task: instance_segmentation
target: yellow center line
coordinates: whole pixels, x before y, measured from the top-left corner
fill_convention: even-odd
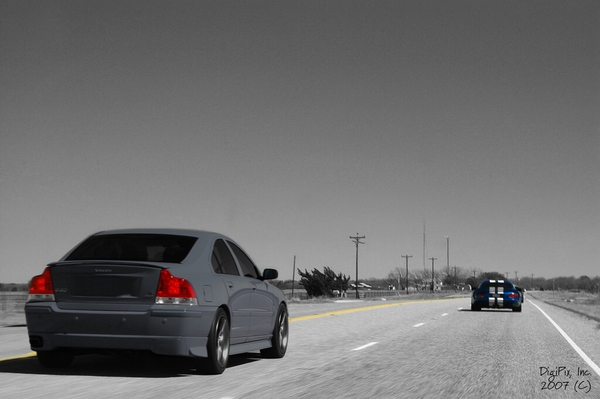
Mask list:
[[[389,303],[378,305],[339,310],[337,311],[309,315],[289,318],[289,322],[301,321],[306,320],[324,317],[344,314],[378,309],[391,307],[404,305],[421,303],[430,302],[436,302],[449,300],[456,299],[465,299],[461,297],[461,298],[434,299],[429,300],[407,301],[403,302]]]
[[[0,362],[23,359],[27,358],[34,357],[36,356],[36,352],[30,352],[28,353],[23,355],[11,356],[13,357],[0,358]]]

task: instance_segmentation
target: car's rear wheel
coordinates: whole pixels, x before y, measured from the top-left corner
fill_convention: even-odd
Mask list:
[[[481,309],[481,307],[477,306],[472,304],[471,306],[471,310],[474,311],[480,311]]]
[[[208,373],[215,374],[221,374],[227,366],[229,357],[230,341],[230,329],[229,320],[225,311],[221,308],[219,308],[216,313],[209,334],[207,347],[208,357],[205,363],[205,368]]]
[[[40,364],[45,367],[52,368],[60,368],[69,366],[72,362],[74,358],[73,354],[67,352],[53,351],[37,351],[37,358]]]
[[[283,302],[279,307],[274,327],[272,341],[272,347],[270,348],[261,350],[261,355],[270,358],[281,358],[286,354],[289,337],[288,314],[286,306]]]
[[[519,307],[512,308],[512,311],[517,312],[521,312],[522,310],[522,305],[517,306]]]

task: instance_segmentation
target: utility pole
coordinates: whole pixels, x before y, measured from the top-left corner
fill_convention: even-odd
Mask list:
[[[434,291],[434,261],[438,259],[434,257],[431,257],[430,260],[432,260],[432,284],[431,288],[433,294]]]
[[[449,255],[449,236],[446,236],[447,250],[447,272],[448,276],[450,276],[450,272]]]
[[[515,279],[518,285],[519,280],[518,279],[518,271],[515,271]]]
[[[410,258],[413,256],[411,255],[405,254],[407,255],[400,256],[406,259],[406,290],[407,296],[409,293],[408,286],[409,282],[408,275],[408,258]]]
[[[294,255],[293,268],[292,289],[291,298],[289,299],[292,299],[294,294],[294,284],[296,268],[295,266],[296,260],[296,255]]]
[[[457,266],[453,266],[454,270],[454,279],[453,281],[456,286],[458,286],[457,273]]]
[[[425,218],[423,218],[423,258],[423,267],[425,270],[426,266],[426,237],[425,222]]]
[[[356,295],[356,299],[359,299],[358,284],[358,246],[359,244],[363,244],[365,243],[360,241],[360,240],[365,238],[365,236],[358,236],[358,232],[356,237],[350,236],[350,239],[354,241],[356,246],[356,276],[355,285]]]

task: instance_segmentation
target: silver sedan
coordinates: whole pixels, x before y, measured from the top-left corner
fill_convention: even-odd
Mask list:
[[[98,232],[84,240],[57,262],[49,264],[42,274],[32,279],[25,311],[31,349],[35,351],[41,364],[48,367],[67,367],[77,354],[149,352],[156,354],[193,358],[209,373],[221,374],[225,369],[230,355],[259,350],[263,356],[277,358],[285,356],[289,336],[287,307],[283,293],[267,281],[279,277],[275,269],[265,269],[262,274],[250,258],[235,241],[224,235],[207,231],[168,229],[129,229]]]

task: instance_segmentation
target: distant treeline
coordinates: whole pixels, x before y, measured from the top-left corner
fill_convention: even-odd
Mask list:
[[[559,277],[546,279],[542,277],[523,277],[522,280],[526,283],[522,285],[530,284],[533,289],[544,290],[558,290],[583,291],[593,293],[600,293],[600,277],[598,276],[590,278],[589,276],[584,275],[577,277],[572,276],[568,277]]]
[[[548,278],[524,275],[516,279],[509,279],[514,283],[528,290],[548,290],[588,292],[600,295],[600,276],[591,277],[584,275],[577,277],[573,276],[565,277]],[[481,281],[488,279],[505,279],[504,275],[498,272],[481,272],[476,276],[460,273],[448,276],[442,271],[439,278],[444,287],[459,288],[467,284],[474,288],[478,286]],[[406,275],[398,268],[385,279],[369,278],[359,280],[362,283],[366,283],[375,290],[396,289],[405,290]],[[432,278],[423,271],[418,270],[409,274],[409,289],[421,287],[429,283]],[[292,288],[292,280],[273,280],[272,284],[283,290]],[[302,289],[304,281],[300,278],[295,280],[293,285],[295,289]],[[314,277],[324,278],[328,276],[329,269],[325,267],[325,273],[313,273]],[[328,283],[323,282],[321,286],[328,287]],[[352,279],[345,283],[353,282]]]
[[[29,284],[25,283],[0,283],[0,292],[27,292],[29,289]]]

